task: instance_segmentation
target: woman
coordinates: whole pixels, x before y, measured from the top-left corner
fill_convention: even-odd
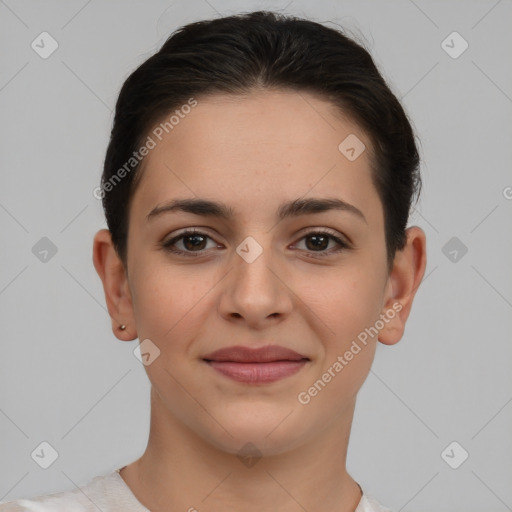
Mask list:
[[[256,511],[386,511],[346,471],[346,456],[356,397],[371,368],[377,341],[390,346],[400,340],[426,265],[425,233],[417,226],[406,228],[412,200],[420,191],[419,158],[412,129],[405,112],[380,75],[367,51],[342,33],[314,22],[261,11],[190,24],[173,33],[160,50],[131,74],[120,91],[101,184],[95,193],[102,198],[109,230],[99,230],[94,239],[93,262],[103,284],[114,333],[121,341],[140,340],[141,357],[151,383],[151,427],[147,448],[140,458],[109,474],[96,477],[80,489],[3,504],[1,511],[121,510]]]

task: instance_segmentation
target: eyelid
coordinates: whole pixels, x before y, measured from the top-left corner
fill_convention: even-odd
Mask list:
[[[323,235],[327,235],[331,240],[335,242],[336,247],[326,251],[316,251],[304,250],[307,256],[313,258],[325,258],[349,251],[353,249],[353,244],[346,236],[333,229],[324,227],[305,228],[307,231],[301,231],[296,235],[299,237],[297,243],[301,241],[308,236],[316,234]]]
[[[348,244],[352,244],[352,240],[346,235],[331,228],[321,226],[311,227],[304,228],[298,231],[294,236],[305,236],[311,233],[315,233],[324,232],[329,234],[334,237],[341,238],[344,242]],[[206,235],[212,239],[215,238],[207,232],[209,228],[200,226],[189,228],[183,228],[176,233],[170,238],[162,243],[166,243],[181,236],[192,234]]]
[[[317,234],[322,235],[327,235],[338,246],[326,251],[319,251],[301,250],[309,256],[315,258],[320,258],[338,254],[344,252],[353,248],[352,241],[345,235],[331,228],[323,227],[308,227],[297,232],[295,236],[299,237],[296,243],[300,241],[309,235]],[[184,228],[176,233],[170,238],[160,243],[160,246],[165,250],[173,254],[194,257],[199,257],[209,253],[211,249],[203,249],[199,251],[187,251],[172,248],[176,243],[184,237],[194,235],[194,234],[208,238],[216,243],[214,237],[207,232],[208,228],[198,227],[192,228]]]
[[[296,234],[303,237],[311,233],[325,233],[330,235],[335,238],[339,238],[343,242],[348,245],[353,243],[348,236],[331,228],[319,226],[317,227],[312,227],[304,228],[305,231],[301,230]]]
[[[198,252],[190,251],[183,251],[179,249],[175,251],[171,249],[172,245],[173,245],[184,237],[186,236],[199,235],[209,239],[217,243],[213,236],[210,235],[207,230],[209,228],[197,227],[192,228],[184,228],[180,230],[168,238],[166,236],[161,243],[160,241],[160,246],[167,250],[171,252],[191,254],[199,255],[206,252],[208,250],[196,251]]]

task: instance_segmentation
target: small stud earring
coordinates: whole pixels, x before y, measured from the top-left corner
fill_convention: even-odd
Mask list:
[[[126,325],[123,324],[119,326],[119,329],[124,331],[126,329]]]

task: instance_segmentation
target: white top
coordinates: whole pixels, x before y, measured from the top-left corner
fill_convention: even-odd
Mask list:
[[[122,467],[109,474],[92,478],[86,485],[74,490],[39,496],[28,499],[23,499],[7,502],[0,502],[0,512],[99,512],[149,512],[137,499],[119,473]],[[363,496],[354,512],[392,512],[391,510],[382,506],[371,496],[363,492]]]

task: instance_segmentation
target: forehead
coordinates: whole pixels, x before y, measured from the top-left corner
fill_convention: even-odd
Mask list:
[[[167,201],[173,197],[207,197],[231,204],[236,212],[253,211],[256,206],[264,207],[266,211],[274,210],[273,205],[308,195],[339,197],[363,210],[379,200],[371,179],[370,158],[371,144],[365,133],[347,117],[342,115],[330,102],[306,92],[263,91],[242,96],[220,94],[196,99],[197,105],[180,116],[168,131],[149,132],[156,144],[145,158],[141,169],[142,177],[134,196],[133,208],[146,213],[158,203]],[[355,159],[346,158],[344,140],[356,141],[367,148]],[[153,134],[163,132],[160,140]],[[164,116],[161,123],[168,121],[169,116]]]

